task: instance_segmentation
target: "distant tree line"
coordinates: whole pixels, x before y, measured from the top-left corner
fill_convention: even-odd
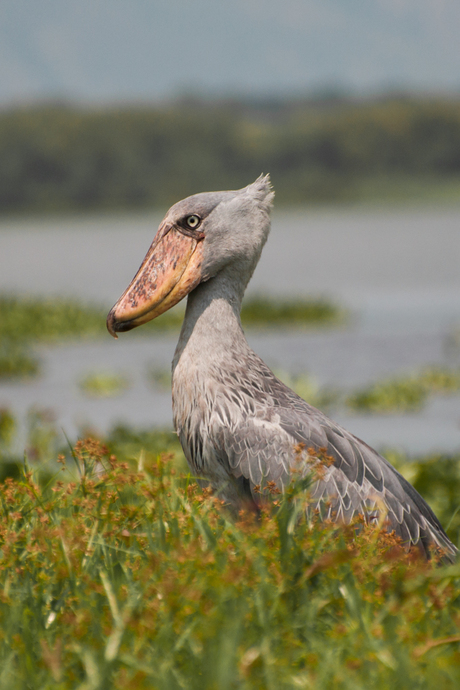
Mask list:
[[[226,101],[200,101],[184,99],[161,107],[131,107],[90,111],[68,106],[45,106],[0,112],[0,212],[126,208],[166,205],[186,195],[205,190],[239,187],[249,183],[262,172],[270,172],[276,189],[278,201],[288,203],[358,199],[371,180],[429,179],[444,180],[460,179],[460,101],[398,98],[360,102],[335,99],[317,102],[299,101],[260,102]]]

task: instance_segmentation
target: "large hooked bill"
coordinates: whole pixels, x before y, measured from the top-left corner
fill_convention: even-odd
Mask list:
[[[190,236],[174,225],[163,222],[160,227],[137,273],[128,287],[109,313],[107,319],[107,327],[112,336],[117,337],[117,332],[128,331],[153,319],[165,312],[175,305],[197,286],[201,279],[203,235]]]

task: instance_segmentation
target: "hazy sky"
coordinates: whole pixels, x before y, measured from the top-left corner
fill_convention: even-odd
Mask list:
[[[69,98],[95,102],[160,99],[181,93],[249,93],[266,95],[338,88],[371,91],[394,88],[435,91],[460,90],[460,0],[0,0],[0,104],[39,98]]]

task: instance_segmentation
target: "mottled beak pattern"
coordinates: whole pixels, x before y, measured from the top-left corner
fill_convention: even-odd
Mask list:
[[[198,285],[201,279],[203,235],[191,236],[175,225],[163,222],[160,227],[145,258],[131,283],[109,313],[107,319],[107,330],[116,338],[118,332],[128,331],[155,318],[168,310],[176,304]]]

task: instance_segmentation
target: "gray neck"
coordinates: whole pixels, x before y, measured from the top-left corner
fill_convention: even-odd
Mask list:
[[[193,358],[202,359],[212,358],[216,362],[227,358],[229,354],[249,349],[241,325],[240,314],[242,301],[248,280],[242,280],[242,276],[235,276],[230,269],[221,271],[217,276],[200,285],[189,295],[183,325],[173,361],[173,374],[178,363],[184,353]]]

